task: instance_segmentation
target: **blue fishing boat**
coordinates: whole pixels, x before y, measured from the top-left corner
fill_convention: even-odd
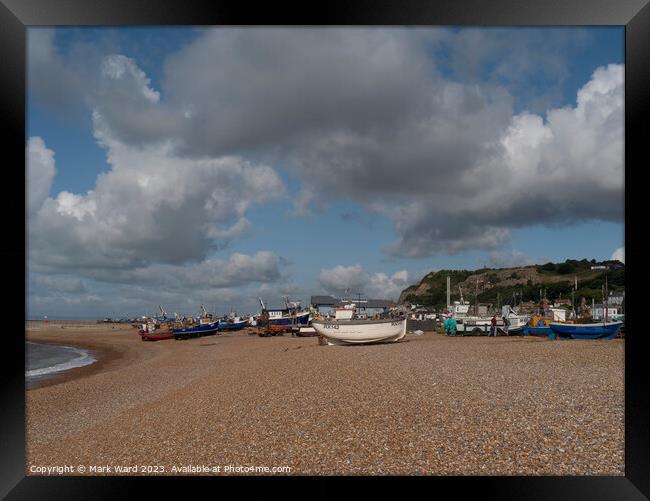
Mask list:
[[[523,328],[521,333],[525,336],[550,336],[552,332],[549,326],[549,320],[546,319],[537,315],[533,315],[530,319],[528,323]]]
[[[580,339],[613,339],[617,337],[624,322],[616,321],[614,322],[608,322],[585,324],[573,324],[551,323],[549,327],[556,334],[561,338]]]
[[[239,330],[245,328],[249,323],[247,319],[241,319],[239,316],[234,318],[228,318],[220,320],[218,326],[220,330]]]
[[[305,327],[309,325],[309,317],[310,313],[309,311],[303,312],[294,316],[290,314],[285,314],[283,310],[275,311],[277,310],[269,310],[269,316],[270,314],[269,322],[271,325],[284,326],[292,326]],[[273,317],[274,314],[279,314],[277,313],[282,312],[281,317],[280,315]]]
[[[268,324],[273,326],[292,327],[298,328],[309,326],[310,318],[310,310],[301,310],[300,306],[300,302],[289,302],[285,296],[285,308],[268,309],[260,297],[259,300],[262,307],[262,312],[266,311],[268,314]]]
[[[198,322],[192,321],[192,323],[177,323],[172,330],[175,339],[185,339],[189,338],[216,334],[219,329],[219,319],[214,319],[213,315],[208,313],[202,305],[202,316],[198,318]]]
[[[192,337],[196,337],[216,334],[219,329],[218,327],[219,321],[215,321],[213,322],[207,322],[173,329],[174,339],[186,339]]]
[[[542,321],[541,325],[533,326],[527,325],[523,327],[522,332],[523,336],[547,336],[551,334],[551,330],[549,326],[544,325]]]

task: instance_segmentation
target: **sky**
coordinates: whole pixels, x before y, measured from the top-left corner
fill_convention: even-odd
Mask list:
[[[169,312],[197,314],[202,303],[213,312],[256,313],[259,295],[271,306],[281,306],[283,294],[308,304],[311,294],[362,294],[367,297],[397,299],[401,291],[432,270],[514,266],[572,259],[624,259],[624,168],[623,164],[624,32],[622,27],[530,28],[213,28],[209,27],[43,28],[28,28],[28,88],[26,144],[27,310],[28,318],[89,318],[137,316],[155,312],[160,304]]]

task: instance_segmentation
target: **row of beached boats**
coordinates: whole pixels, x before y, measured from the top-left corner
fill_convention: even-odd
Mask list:
[[[619,336],[624,325],[624,321],[620,320],[616,320],[610,321],[606,319],[602,321],[594,321],[587,323],[575,321],[557,322],[553,322],[537,316],[533,316],[530,321],[523,329],[523,335],[540,336],[544,336],[554,339],[558,338],[575,339],[613,339]]]
[[[258,316],[244,317],[238,316],[232,312],[226,316],[220,317],[208,312],[201,304],[201,314],[197,317],[180,317],[177,313],[170,317],[160,305],[160,315],[146,318],[140,323],[136,325],[143,341],[152,341],[168,339],[183,339],[216,334],[221,331],[235,331],[251,327],[259,327],[264,326],[274,334],[284,331],[302,332],[306,335],[310,332],[309,326],[311,319],[311,311],[300,307],[300,302],[290,302],[285,297],[285,307],[278,309],[267,309],[261,298],[262,311]],[[258,329],[261,335],[262,330]]]
[[[398,341],[406,335],[406,317],[403,310],[395,309],[385,314],[370,318],[363,312],[357,309],[355,304],[349,304],[341,308],[336,308],[334,317],[321,317],[317,311],[303,308],[299,302],[291,302],[285,297],[285,308],[268,309],[260,297],[261,313],[255,317],[243,318],[232,314],[218,319],[201,305],[201,315],[195,318],[191,317],[180,318],[176,313],[172,318],[160,306],[161,316],[148,318],[140,326],[139,332],[143,341],[153,341],[169,339],[185,339],[216,334],[221,331],[233,331],[255,326],[259,336],[271,336],[286,331],[305,336],[321,336],[330,344],[357,344]]]
[[[473,316],[469,314],[469,304],[461,300],[449,306],[443,316],[446,328],[449,326],[448,321],[452,319],[454,326],[453,330],[460,335],[487,335],[491,333],[493,322],[495,329],[495,335],[503,335],[544,336],[553,339],[561,338],[568,339],[613,339],[618,337],[624,324],[624,320],[620,318],[609,319],[606,315],[603,320],[585,319],[571,319],[564,321],[556,321],[537,315],[529,315],[517,313],[510,305],[503,306],[501,315],[485,316]]]
[[[161,315],[148,318],[141,324],[139,332],[143,341],[153,341],[169,339],[184,339],[215,334],[219,331],[236,330],[242,329],[248,325],[249,320],[237,316],[233,314],[219,318],[212,314],[207,312],[203,305],[201,305],[201,314],[197,317],[180,317],[176,313],[173,317],[169,317],[164,309],[160,307]]]
[[[238,316],[234,313],[219,318],[209,312],[201,305],[201,316],[180,318],[177,314],[170,318],[161,306],[161,316],[150,318],[141,325],[140,333],[143,340],[183,339],[216,334],[221,331],[234,331],[255,326],[258,336],[272,336],[282,332],[289,332],[302,336],[317,335],[328,344],[362,344],[399,341],[405,337],[407,330],[407,313],[405,308],[399,306],[373,317],[368,317],[364,308],[358,308],[353,302],[334,309],[334,316],[321,316],[318,311],[301,307],[300,302],[291,302],[286,296],[284,308],[269,309],[260,297],[261,314],[247,318]],[[619,320],[580,322],[574,319],[564,322],[554,322],[544,318],[520,313],[508,305],[504,306],[500,314],[491,316],[469,315],[470,304],[463,301],[461,295],[461,300],[449,305],[442,316],[446,329],[453,323],[453,333],[463,336],[472,335],[503,335],[546,336],[550,338],[593,339],[613,339],[619,335],[623,322]]]

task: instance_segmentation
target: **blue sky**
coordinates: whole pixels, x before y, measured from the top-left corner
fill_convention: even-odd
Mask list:
[[[623,28],[411,29],[283,29],[147,28],[29,28],[27,124],[29,267],[28,314],[32,317],[127,315],[144,314],[159,305],[192,313],[203,301],[217,310],[255,311],[258,294],[275,303],[285,293],[307,301],[311,294],[339,294],[346,289],[391,299],[432,269],[516,265],[579,258],[608,259],[623,246],[622,79],[624,36]]]

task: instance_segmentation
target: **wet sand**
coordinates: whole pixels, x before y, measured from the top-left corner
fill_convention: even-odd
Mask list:
[[[316,338],[283,336],[264,338],[240,332],[180,341],[143,342],[131,326],[58,328],[28,329],[28,341],[66,344],[91,350],[99,362],[71,370],[26,392],[27,475],[32,466],[83,465],[87,470],[71,474],[198,474],[197,466],[213,468],[205,474],[279,474],[268,471],[224,471],[226,466],[291,467],[286,474],[327,475],[347,474],[518,475],[624,475],[624,341],[550,341],[538,338],[450,338],[440,334],[408,335],[403,343],[367,346],[319,346]],[[117,466],[136,466],[136,472],[115,472]],[[88,471],[92,465],[111,465],[108,471]]]

